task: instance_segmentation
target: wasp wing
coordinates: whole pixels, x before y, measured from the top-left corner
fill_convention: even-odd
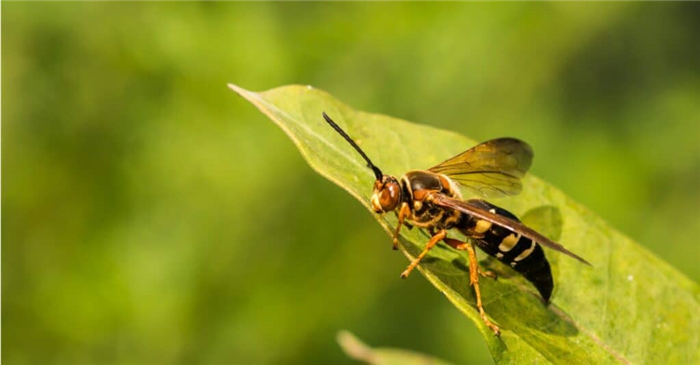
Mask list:
[[[441,194],[436,194],[432,193],[429,198],[431,203],[441,207],[455,209],[461,212],[493,223],[528,238],[533,241],[550,248],[568,255],[586,264],[592,265],[584,259],[570,251],[560,244],[553,241],[521,223],[504,216],[493,213],[469,203],[470,202],[451,198]]]
[[[531,166],[533,155],[532,149],[526,142],[513,138],[499,138],[484,142],[429,169],[429,171],[446,175],[467,188],[485,197],[495,197],[507,195],[517,195],[522,189],[522,184],[520,180]]]

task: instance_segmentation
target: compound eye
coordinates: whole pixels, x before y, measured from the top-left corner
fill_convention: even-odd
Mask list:
[[[395,209],[399,202],[400,188],[398,184],[394,182],[390,182],[385,185],[380,194],[379,201],[384,211],[390,211]]]

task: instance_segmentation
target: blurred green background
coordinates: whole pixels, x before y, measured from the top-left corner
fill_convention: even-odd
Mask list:
[[[373,345],[401,347],[429,353],[460,364],[491,362],[485,346],[473,325],[419,275],[399,280],[407,259],[390,249],[390,240],[364,208],[346,193],[310,170],[286,136],[253,107],[225,87],[228,81],[256,91],[293,83],[309,84],[328,91],[351,106],[453,130],[479,140],[502,136],[520,137],[537,151],[533,171],[597,213],[693,279],[700,279],[700,46],[700,3],[23,3],[2,3],[2,316],[3,362],[7,364],[351,364],[335,343],[335,332],[346,328]]]

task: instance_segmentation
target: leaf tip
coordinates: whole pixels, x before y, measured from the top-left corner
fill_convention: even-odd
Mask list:
[[[247,90],[239,86],[232,83],[227,83],[227,87],[236,93],[240,96],[249,101],[255,105],[260,109],[261,107],[258,100],[259,98],[257,93],[252,91]]]
[[[351,333],[345,330],[342,330],[337,333],[336,339],[340,346],[343,350],[349,357],[357,360],[368,361],[372,358],[372,350],[364,343]]]
[[[241,94],[246,91],[238,86],[232,83],[227,83],[227,87],[234,91],[235,92],[239,94]]]

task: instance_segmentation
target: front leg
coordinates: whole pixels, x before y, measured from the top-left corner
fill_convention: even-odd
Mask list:
[[[447,232],[446,230],[442,229],[432,236],[428,243],[427,243],[425,248],[423,252],[417,257],[413,260],[406,270],[401,274],[401,278],[407,278],[410,273],[418,264],[427,253],[431,249],[441,240],[445,239]]]
[[[483,271],[482,271],[480,267],[478,271],[480,275],[484,277],[488,277],[494,280],[497,280],[497,274],[491,270]]]
[[[397,226],[394,233],[392,241],[392,246],[393,250],[398,250],[398,237],[400,233],[401,228],[404,223],[405,218],[410,214],[410,210],[408,202],[403,202],[397,216],[398,220]]]

